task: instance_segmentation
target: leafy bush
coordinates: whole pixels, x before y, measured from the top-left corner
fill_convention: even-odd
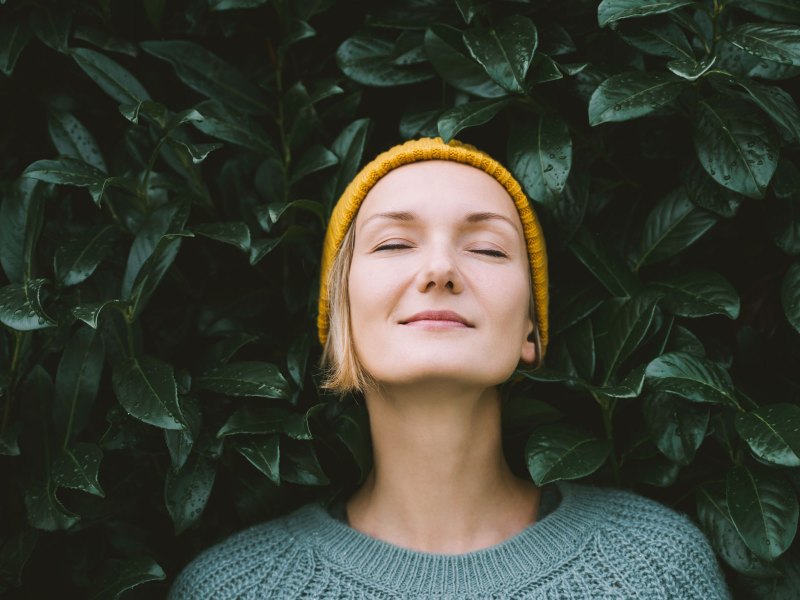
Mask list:
[[[639,0],[498,2],[423,0],[379,4],[338,0],[178,0],[40,2],[7,0],[0,9],[3,122],[0,210],[0,398],[2,402],[0,515],[0,589],[10,597],[155,597],[199,550],[250,523],[281,514],[312,498],[348,493],[370,469],[370,443],[363,403],[319,395],[315,319],[320,244],[331,205],[365,159],[405,138],[434,134],[474,142],[508,164],[535,203],[547,236],[552,282],[553,341],[543,369],[518,374],[504,389],[504,445],[513,469],[539,483],[578,478],[631,487],[693,515],[709,536],[739,597],[790,598],[800,584],[796,542],[800,452],[800,170],[800,114],[796,102],[800,69],[800,7],[793,0]]]

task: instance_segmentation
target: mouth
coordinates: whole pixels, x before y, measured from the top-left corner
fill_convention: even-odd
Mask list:
[[[427,327],[444,328],[470,328],[474,326],[458,313],[451,311],[422,311],[405,320],[399,322],[400,324],[419,327],[423,326]]]

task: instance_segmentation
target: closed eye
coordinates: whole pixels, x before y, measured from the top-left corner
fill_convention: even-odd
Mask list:
[[[497,250],[486,249],[484,250],[474,250],[473,252],[490,256],[503,258],[508,256],[505,253]]]
[[[394,244],[385,244],[375,248],[375,251],[388,250],[398,249],[409,248],[410,246],[406,244],[392,243]]]

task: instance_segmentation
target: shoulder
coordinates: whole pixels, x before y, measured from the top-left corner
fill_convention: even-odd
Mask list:
[[[654,500],[626,490],[575,484],[561,486],[562,494],[570,494],[586,507],[595,522],[594,543],[599,553],[618,567],[621,575],[623,570],[634,574],[643,581],[650,577],[651,586],[660,587],[688,598],[729,598],[727,586],[715,555],[706,537],[688,516]]]
[[[657,501],[628,490],[573,483],[565,483],[559,486],[562,495],[571,495],[602,521],[602,525],[609,529],[637,530],[644,534],[653,533],[660,535],[664,533],[674,532],[673,536],[686,535],[700,543],[707,543],[704,536],[687,516]]]
[[[170,589],[169,600],[223,600],[237,598],[248,592],[255,592],[258,597],[263,597],[257,590],[268,590],[274,587],[271,582],[274,578],[286,575],[286,569],[290,567],[298,574],[302,573],[304,563],[310,560],[302,537],[295,535],[298,525],[312,508],[313,504],[307,504],[287,515],[246,529],[205,550],[183,569]],[[312,567],[309,563],[309,576]]]

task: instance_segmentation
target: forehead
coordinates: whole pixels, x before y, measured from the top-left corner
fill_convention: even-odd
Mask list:
[[[504,215],[521,226],[516,208],[511,197],[502,185],[490,175],[479,169],[462,163],[444,160],[429,160],[404,165],[389,172],[373,186],[365,198],[355,221],[362,222],[374,213],[389,210],[405,210],[430,215],[438,213],[455,216],[472,212],[489,211]]]

